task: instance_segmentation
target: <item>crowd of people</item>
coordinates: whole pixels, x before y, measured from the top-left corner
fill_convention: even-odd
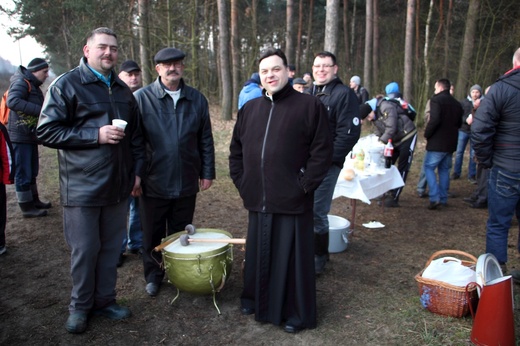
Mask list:
[[[133,60],[124,61],[115,73],[118,56],[118,37],[110,28],[102,27],[89,32],[79,65],[55,79],[44,97],[40,87],[48,77],[49,65],[44,59],[36,58],[26,67],[20,66],[11,80],[8,104],[11,110],[7,127],[0,125],[1,161],[0,198],[0,255],[5,253],[6,199],[5,184],[14,184],[23,217],[44,217],[52,204],[40,200],[36,181],[38,174],[38,143],[57,149],[60,179],[60,201],[63,208],[63,231],[71,253],[72,290],[65,328],[69,333],[84,333],[92,316],[103,316],[113,320],[121,320],[131,317],[131,311],[116,302],[117,267],[122,266],[127,252],[142,256],[145,291],[150,297],[158,296],[165,273],[160,253],[153,251],[165,237],[185,229],[193,220],[198,192],[210,189],[215,178],[215,153],[208,101],[202,93],[183,80],[185,53],[174,47],[162,48],[154,56],[156,80],[143,87],[140,66]],[[369,126],[382,143],[393,142],[393,161],[405,182],[412,163],[418,131],[415,125],[416,110],[403,97],[396,82],[388,83],[383,94],[370,98],[359,76],[352,76],[347,86],[338,77],[339,65],[333,53],[325,51],[315,54],[311,72],[295,78],[295,69],[280,49],[268,48],[260,55],[257,71],[246,81],[238,99],[238,113],[229,148],[229,174],[242,199],[249,218],[240,308],[242,315],[254,315],[255,320],[280,325],[289,333],[316,327],[316,279],[325,269],[328,260],[329,230],[328,218],[334,189],[345,159],[360,137],[362,124]],[[492,253],[505,268],[507,261],[507,238],[513,214],[520,216],[520,162],[515,154],[520,142],[515,130],[520,127],[520,48],[513,56],[513,68],[492,85],[484,96],[480,85],[471,86],[467,99],[458,102],[452,95],[452,84],[445,78],[438,79],[425,111],[426,152],[421,172],[424,176],[417,187],[420,197],[429,196],[429,210],[441,209],[448,204],[450,180],[461,178],[464,153],[469,142],[468,180],[476,185],[475,191],[464,199],[474,208],[489,208],[485,251]],[[398,208],[402,187],[386,193],[385,206]],[[125,120],[125,127],[115,125],[114,120]],[[514,279],[520,279],[520,272],[512,272]]]

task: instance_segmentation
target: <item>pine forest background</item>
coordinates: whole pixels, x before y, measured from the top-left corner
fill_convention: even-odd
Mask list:
[[[257,58],[263,47],[272,46],[283,49],[290,63],[296,65],[297,77],[311,71],[314,54],[327,49],[337,55],[340,77],[346,85],[352,75],[359,75],[372,96],[384,92],[384,86],[391,81],[398,82],[405,97],[421,111],[432,93],[435,79],[449,78],[455,86],[456,99],[465,98],[471,85],[480,84],[484,89],[511,67],[513,53],[520,45],[520,10],[515,1],[501,0],[231,0],[13,0],[11,7],[0,7],[1,11],[17,18],[21,25],[9,29],[13,37],[32,36],[45,48],[54,73],[60,74],[78,65],[87,33],[96,27],[107,26],[116,31],[119,41],[119,63],[127,59],[137,60],[142,67],[144,83],[148,84],[156,78],[153,57],[162,47],[173,46],[187,52],[185,78],[189,84],[201,90],[211,102],[221,106],[223,119],[231,119],[236,107],[238,94],[244,82],[257,67]]]

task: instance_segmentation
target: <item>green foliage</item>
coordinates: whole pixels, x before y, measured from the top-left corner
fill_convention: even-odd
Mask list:
[[[140,46],[147,50],[151,61],[141,62],[144,68],[154,72],[153,57],[158,50],[167,46],[176,46],[187,53],[185,79],[215,101],[220,95],[219,71],[216,53],[218,49],[218,16],[215,0],[149,0],[148,28],[150,42],[140,42],[138,32],[140,21],[138,14],[138,0],[119,2],[107,0],[13,0],[14,8],[11,13],[20,21],[20,26],[10,28],[11,34],[16,37],[31,35],[44,46],[55,72],[59,74],[76,66],[80,58],[87,33],[96,27],[109,26],[118,34],[120,62],[129,58],[138,60]],[[516,39],[520,33],[519,8],[509,1],[480,0],[481,4],[474,50],[467,82],[487,86],[510,67],[512,54],[518,45]],[[286,2],[269,0],[237,0],[241,64],[234,71],[239,74],[239,80],[246,80],[256,68],[256,58],[265,46],[275,46],[285,50]],[[435,79],[446,77],[453,81],[457,80],[468,6],[468,1],[444,1],[441,8],[436,2],[430,30],[429,57],[431,72],[430,90]],[[379,1],[377,22],[379,26],[379,73],[372,82],[371,96],[381,92],[389,81],[396,81],[402,85],[404,65],[404,37],[406,18],[406,0]],[[338,49],[339,77],[346,82],[354,74],[362,75],[364,62],[365,1],[348,1],[345,9],[341,3],[338,31]],[[303,2],[300,70],[298,74],[309,71],[314,54],[323,49],[326,0],[314,0],[312,9],[308,0]],[[425,89],[424,53],[425,25],[430,0],[418,0],[416,8],[417,12],[414,42],[413,83],[413,103],[420,111],[433,91]],[[295,1],[292,21],[297,29],[300,1]],[[447,24],[448,6],[452,2],[451,23]],[[348,30],[349,47],[345,47],[344,30]],[[350,61],[346,63],[346,49],[350,50]],[[312,14],[313,21],[309,33],[308,20]],[[464,95],[466,87],[462,86],[457,95]],[[347,19],[347,26],[342,25],[344,13]]]

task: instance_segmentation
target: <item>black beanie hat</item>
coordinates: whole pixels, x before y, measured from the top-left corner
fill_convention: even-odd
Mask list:
[[[372,109],[370,105],[366,103],[365,103],[361,105],[360,106],[360,117],[362,120],[366,118],[372,111]]]
[[[31,60],[27,67],[28,70],[32,72],[35,72],[49,67],[48,63],[43,59],[39,58],[34,58],[36,59]]]

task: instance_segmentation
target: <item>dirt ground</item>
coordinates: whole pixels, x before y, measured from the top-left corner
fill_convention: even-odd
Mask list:
[[[435,251],[446,249],[458,249],[478,256],[485,251],[485,225],[488,210],[470,209],[461,199],[475,188],[465,179],[453,181],[450,191],[457,196],[449,201],[449,206],[440,210],[427,211],[428,200],[416,197],[415,188],[424,150],[424,141],[421,137],[417,150],[413,169],[400,202],[401,207],[383,210],[375,204],[358,203],[355,233],[344,252],[332,254],[325,273],[317,279],[318,325],[316,329],[303,331],[297,334],[286,334],[280,326],[255,322],[253,316],[242,316],[239,311],[239,298],[242,286],[240,267],[244,253],[243,245],[235,245],[232,274],[222,291],[216,296],[221,315],[217,313],[210,295],[196,295],[184,292],[171,304],[177,289],[165,281],[158,296],[151,299],[144,291],[145,284],[140,256],[130,254],[118,272],[118,302],[132,309],[133,316],[126,321],[114,322],[101,317],[91,318],[86,333],[72,336],[64,328],[71,289],[69,251],[63,237],[55,150],[41,148],[40,193],[54,204],[47,218],[23,219],[17,205],[13,186],[8,187],[7,253],[0,257],[0,345],[240,345],[468,345],[473,321],[471,317],[451,318],[432,314],[421,306],[414,276],[424,268],[426,262]],[[247,218],[240,199],[227,174],[227,149],[232,124],[214,120],[214,132],[217,145],[218,178],[211,189],[199,194],[194,224],[198,227],[223,229],[238,237],[246,237]],[[515,219],[511,230],[509,242],[510,268],[520,268],[515,248],[518,235],[518,225]],[[334,199],[331,214],[351,219],[350,201],[344,198]],[[516,336],[520,336],[520,305],[519,286],[515,285]],[[366,229],[361,224],[377,219],[386,226],[380,229]]]

